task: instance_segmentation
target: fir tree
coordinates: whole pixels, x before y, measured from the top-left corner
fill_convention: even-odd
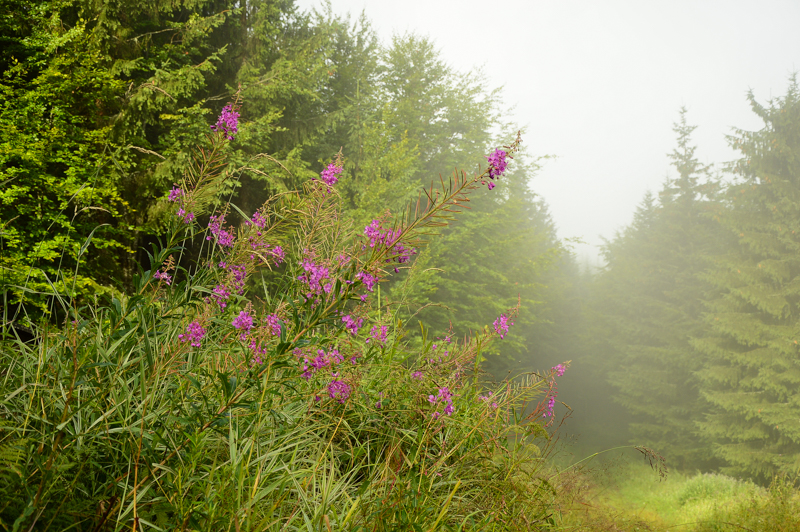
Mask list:
[[[34,302],[43,310],[51,282],[64,295],[96,294],[127,286],[144,254],[139,249],[161,231],[166,192],[184,175],[193,147],[201,143],[208,130],[206,114],[217,115],[222,104],[237,91],[248,103],[236,147],[230,158],[230,178],[225,184],[232,194],[242,183],[248,188],[246,209],[261,203],[265,196],[310,175],[297,147],[318,130],[321,120],[307,111],[323,76],[327,36],[287,0],[215,0],[94,2],[86,0],[46,1],[16,0],[4,3],[0,57],[4,77],[0,82],[0,182],[9,187],[0,199],[2,262],[1,289],[11,303]],[[307,129],[294,123],[298,114],[308,114]],[[285,133],[291,123],[294,137]]]
[[[762,107],[750,92],[749,99],[752,109],[765,123],[760,131],[736,130],[729,142],[744,155],[732,168],[738,179],[727,192],[727,207],[721,216],[722,223],[737,241],[730,252],[719,259],[708,279],[720,289],[720,296],[709,301],[708,323],[712,332],[693,343],[705,358],[704,368],[697,373],[702,383],[702,395],[715,407],[698,423],[702,434],[717,456],[728,464],[728,472],[746,474],[765,481],[778,473],[796,475],[800,469],[800,345],[800,161],[800,93],[794,76],[785,95]]]
[[[685,107],[674,129],[677,136],[677,147],[669,156],[679,176],[666,181],[656,206],[653,196],[647,196],[630,227],[606,246],[605,255],[608,264],[599,281],[606,297],[602,298],[598,316],[607,327],[611,352],[606,365],[610,381],[616,389],[615,398],[631,413],[630,434],[635,441],[658,449],[679,467],[708,467],[710,458],[696,434],[694,424],[702,410],[694,374],[700,367],[700,359],[691,345],[691,339],[702,332],[703,296],[712,288],[702,277],[709,260],[719,252],[720,239],[717,225],[713,218],[717,183],[709,178],[709,169],[696,158],[690,135],[696,127],[687,125]]]

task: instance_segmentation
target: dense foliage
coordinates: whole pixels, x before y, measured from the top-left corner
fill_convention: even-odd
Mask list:
[[[675,125],[674,174],[657,195],[646,195],[630,224],[605,243],[600,270],[581,269],[531,185],[542,161],[513,142],[514,165],[493,150],[517,132],[503,120],[502,94],[482,71],[459,72],[445,63],[430,39],[406,33],[381,44],[366,18],[337,17],[329,8],[308,15],[288,0],[119,0],[1,0],[0,33],[0,286],[3,319],[0,376],[0,445],[2,525],[79,527],[151,522],[162,528],[367,525],[377,518],[398,530],[419,525],[513,528],[547,523],[551,511],[540,448],[512,435],[544,436],[557,403],[553,373],[511,382],[490,401],[480,368],[500,378],[576,360],[557,397],[576,407],[574,428],[585,446],[633,443],[658,449],[677,468],[747,476],[765,485],[775,476],[800,474],[799,319],[800,91],[793,77],[786,95],[762,105],[750,94],[752,109],[765,122],[761,131],[736,131],[728,138],[742,158],[719,173],[699,162],[685,108]],[[455,168],[466,162],[477,171],[461,173]]]
[[[219,193],[246,210],[254,210],[273,194],[295,188],[322,169],[323,161],[341,149],[344,155],[343,212],[355,222],[366,223],[378,211],[399,212],[433,177],[451,174],[461,160],[483,160],[499,129],[507,137],[515,131],[500,122],[500,97],[480,72],[459,73],[446,66],[429,40],[411,35],[398,37],[386,47],[380,46],[367,20],[340,19],[329,12],[315,15],[299,14],[290,1],[113,3],[110,7],[76,0],[38,5],[20,0],[10,3],[4,39],[14,45],[3,49],[6,64],[21,64],[6,71],[3,140],[7,156],[0,162],[0,180],[10,185],[2,197],[2,278],[8,315],[25,326],[58,309],[47,296],[53,283],[64,298],[130,290],[137,265],[147,260],[144,252],[166,228],[164,205],[158,201],[186,171],[191,147],[202,143],[207,119],[237,90],[245,102],[237,142],[226,148],[228,178],[221,181]],[[410,320],[419,307],[441,334],[455,321],[460,335],[492,318],[522,297],[520,325],[537,323],[542,287],[538,280],[561,250],[544,204],[536,200],[526,187],[537,166],[531,162],[513,171],[514,193],[473,199],[469,222],[443,230],[449,235],[425,262],[403,317]],[[504,344],[500,370],[524,356],[526,345],[517,339]],[[469,301],[476,293],[466,281],[479,279],[495,296],[489,306]],[[475,236],[496,246],[474,245],[474,252],[464,255],[458,247]],[[44,132],[69,136],[69,142],[35,142]],[[71,125],[67,129],[42,119],[42,113],[61,117]],[[73,62],[84,55],[86,73],[78,74]],[[88,76],[93,84],[71,85]],[[498,255],[507,259],[487,269]],[[58,103],[62,97],[84,101]]]
[[[378,286],[405,265],[435,229],[451,221],[486,179],[498,180],[519,141],[500,151],[484,173],[459,175],[430,189],[401,216],[374,218],[362,232],[341,215],[337,183],[343,169],[337,159],[299,192],[279,193],[250,215],[228,204],[215,208],[215,194],[224,178],[224,147],[237,136],[238,108],[225,107],[206,148],[198,151],[180,186],[169,192],[171,211],[164,247],[155,246],[148,268],[134,277],[134,291],[103,305],[79,307],[56,296],[68,318],[64,326],[39,330],[33,343],[7,338],[0,353],[3,368],[2,471],[0,522],[7,529],[66,530],[144,529],[165,530],[335,530],[484,529],[525,530],[551,522],[552,489],[541,459],[550,436],[544,426],[553,415],[555,379],[567,369],[559,364],[548,374],[486,389],[479,373],[481,352],[493,339],[507,335],[517,309],[511,309],[470,337],[426,338],[418,348],[407,344],[397,309],[381,303]],[[275,286],[256,300],[248,288],[267,276]],[[185,268],[182,256],[193,245],[202,247],[198,258]],[[225,220],[235,209],[247,220],[236,229]],[[207,229],[199,231],[198,220],[211,211]]]

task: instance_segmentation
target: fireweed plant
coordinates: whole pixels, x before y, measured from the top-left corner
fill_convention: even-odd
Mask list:
[[[468,338],[425,339],[415,352],[405,342],[397,315],[379,305],[379,283],[413,265],[415,252],[458,213],[482,184],[492,189],[519,145],[519,140],[490,154],[485,172],[471,177],[462,172],[423,191],[416,203],[396,217],[386,213],[362,228],[350,228],[341,214],[337,184],[343,178],[341,154],[300,191],[276,195],[253,214],[219,203],[216,194],[224,178],[225,147],[238,134],[238,105],[226,106],[187,175],[164,198],[173,211],[162,248],[154,248],[149,269],[139,271],[134,293],[81,309],[61,301],[68,318],[62,327],[39,330],[35,341],[9,340],[12,329],[4,330],[0,369],[0,526],[5,530],[233,530],[237,531],[290,530],[528,530],[551,525],[553,491],[542,468],[555,389],[553,381],[567,366],[489,388],[480,376],[481,348],[509,333],[516,308]],[[187,261],[189,247],[201,250],[195,261]]]

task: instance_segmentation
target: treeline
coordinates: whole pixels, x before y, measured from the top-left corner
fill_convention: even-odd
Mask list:
[[[658,196],[646,195],[630,224],[604,246],[605,265],[591,281],[586,300],[583,361],[612,385],[614,399],[624,407],[627,423],[608,425],[628,430],[631,440],[663,451],[672,464],[685,469],[716,470],[769,482],[777,473],[795,477],[800,469],[800,198],[800,93],[793,77],[786,94],[762,106],[750,92],[749,102],[765,126],[757,132],[734,130],[729,142],[742,156],[717,176],[697,159],[685,108],[675,126],[677,146],[670,155],[677,177],[666,181]]]
[[[205,145],[208,125],[230,99],[241,101],[241,120],[235,143],[225,146],[229,162],[220,193],[249,215],[271,195],[296,188],[315,176],[340,149],[344,160],[340,191],[354,228],[364,228],[376,211],[398,213],[432,181],[448,177],[461,163],[486,164],[485,154],[515,138],[517,129],[501,121],[502,95],[481,71],[459,72],[446,65],[430,40],[413,35],[398,36],[382,44],[364,16],[353,20],[326,12],[309,14],[299,11],[292,0],[200,0],[143,2],[128,0],[113,2],[8,0],[0,24],[0,160],[1,280],[5,318],[21,325],[39,320],[59,321],[51,290],[77,305],[131,289],[132,278],[163,231],[171,211],[165,196],[189,169],[193,145]],[[402,306],[413,331],[420,319],[431,325],[431,335],[461,334],[483,327],[522,300],[514,334],[491,352],[490,368],[501,376],[519,365],[549,320],[547,304],[561,288],[555,262],[569,261],[545,205],[530,192],[529,183],[537,168],[535,157],[520,155],[500,192],[478,194],[458,223],[446,230],[441,244],[420,253],[406,281],[395,284],[383,301]],[[542,367],[561,361],[547,358]]]

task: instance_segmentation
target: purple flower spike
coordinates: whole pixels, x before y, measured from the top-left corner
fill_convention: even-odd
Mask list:
[[[253,317],[246,311],[242,311],[233,319],[232,326],[238,330],[243,330],[245,333],[251,329],[253,325]]]
[[[176,187],[173,187],[169,194],[168,199],[171,202],[175,202],[185,195],[184,191],[180,188]]]
[[[201,347],[201,341],[205,335],[206,331],[197,321],[193,321],[186,327],[186,334],[181,334],[177,336],[183,343],[190,341],[192,347]]]
[[[504,314],[495,320],[493,324],[495,332],[500,335],[500,339],[504,339],[505,335],[508,334],[509,329],[509,325],[513,325],[513,322],[509,322],[508,317]]]
[[[372,340],[376,340],[378,342],[382,345],[385,345],[387,337],[388,331],[388,326],[373,326],[370,332],[370,339],[366,339],[366,343],[368,343]]]
[[[546,418],[553,417],[554,413],[555,402],[556,402],[555,396],[550,396],[547,406],[546,410],[541,417]]]
[[[356,279],[360,280],[368,291],[372,292],[378,280],[378,278],[366,272],[360,272],[356,275]]]
[[[176,214],[179,218],[183,219],[184,223],[188,224],[194,219],[195,215],[191,212],[186,212],[183,207],[180,207]]]
[[[347,384],[341,381],[333,380],[328,387],[329,397],[332,399],[336,399],[340,403],[344,404],[350,396],[351,392],[351,387]]]
[[[215,125],[211,126],[211,129],[218,132],[222,132],[225,137],[229,140],[233,140],[234,139],[233,135],[238,133],[238,126],[239,114],[230,104],[224,107]]]
[[[432,404],[436,404],[440,402],[446,404],[443,413],[449,417],[455,410],[452,400],[453,396],[448,387],[443,387],[438,390],[437,396],[429,395],[427,400]],[[433,413],[434,419],[438,419],[440,413],[437,411]]]
[[[301,261],[301,266],[305,272],[296,279],[308,285],[309,291],[305,296],[308,300],[324,293],[330,293],[332,286],[330,283],[323,284],[323,281],[330,279],[330,273],[328,268],[322,265],[317,264],[311,260],[311,255]]]
[[[492,180],[496,177],[504,175],[508,162],[507,164],[506,158],[507,154],[504,150],[498,149],[493,152],[493,153],[486,157],[490,167],[489,172],[489,176]]]
[[[337,166],[333,163],[330,163],[326,169],[322,171],[320,175],[323,182],[329,187],[335,185],[338,181],[337,175],[341,174],[343,170],[342,168]]]
[[[264,229],[268,221],[264,214],[256,210],[252,217],[252,223],[258,227]]]
[[[363,318],[354,319],[348,314],[341,319],[345,324],[345,326],[350,334],[354,336],[358,335],[358,331],[361,326],[363,322]]]
[[[271,333],[276,336],[279,336],[281,332],[280,322],[278,316],[274,314],[268,314],[265,319],[267,326],[271,329]]]
[[[158,280],[162,281],[167,285],[171,285],[171,281],[172,279],[171,277],[168,273],[164,272],[158,271],[154,274],[154,278]]]
[[[217,285],[213,290],[212,294],[212,298],[218,303],[221,309],[225,309],[227,305],[227,301],[230,297],[230,293],[224,285]]]
[[[224,214],[219,216],[212,216],[210,217],[208,226],[217,244],[223,247],[231,247],[234,245],[235,237],[232,229],[226,229],[224,226],[225,222],[225,218]],[[205,239],[212,240],[212,236],[208,235]]]

